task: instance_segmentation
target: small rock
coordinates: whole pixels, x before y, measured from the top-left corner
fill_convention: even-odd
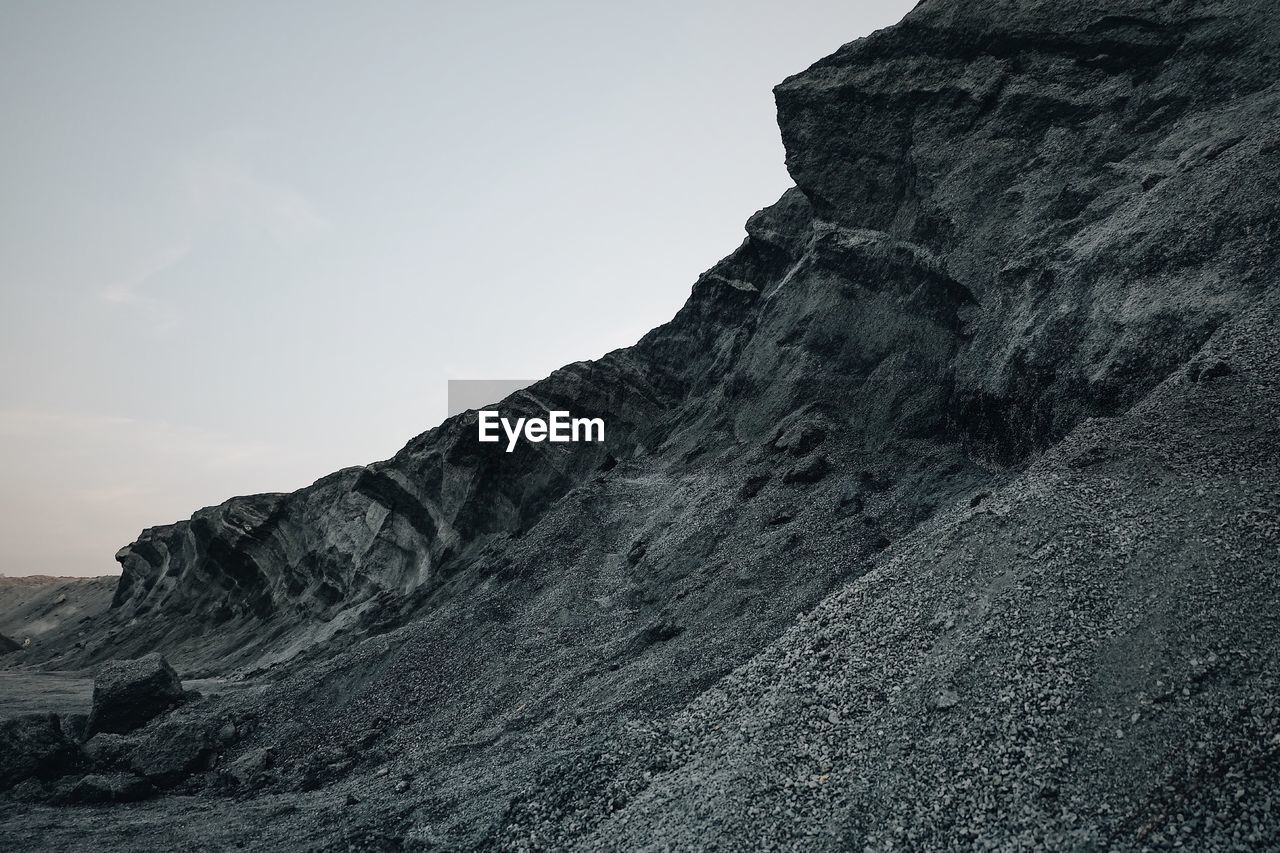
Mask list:
[[[269,748],[260,748],[246,752],[225,769],[225,774],[241,785],[246,785],[254,781],[270,768],[272,761],[272,755]]]
[[[843,514],[859,514],[865,509],[865,501],[863,495],[863,490],[859,483],[846,483],[841,490],[837,503],[837,509],[841,510]]]
[[[948,689],[941,689],[931,698],[930,705],[934,710],[947,710],[956,706],[960,701],[960,697],[954,690]]]
[[[86,804],[120,802],[134,802],[148,798],[155,793],[154,787],[144,779],[126,772],[108,775],[95,774],[84,777],[71,789],[68,799],[73,802]]]
[[[1232,375],[1233,370],[1229,362],[1222,359],[1216,359],[1203,369],[1199,377],[1204,380],[1211,380],[1227,376]]]
[[[133,771],[159,785],[170,785],[175,784],[197,770],[207,769],[207,764],[213,753],[210,743],[196,722],[183,720],[167,720],[159,726],[148,729],[146,736],[139,741],[130,766]]]
[[[630,565],[637,565],[644,557],[647,550],[647,546],[645,542],[641,541],[635,541],[632,545],[627,554],[627,560]]]
[[[745,500],[749,500],[755,497],[763,488],[768,482],[769,476],[765,474],[754,474],[747,477],[743,484],[740,488],[738,494],[740,499]]]
[[[113,733],[99,733],[84,744],[83,748],[93,768],[101,772],[118,770],[128,767],[133,751],[137,744],[136,739]]]

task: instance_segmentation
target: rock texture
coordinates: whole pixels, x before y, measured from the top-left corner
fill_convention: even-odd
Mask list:
[[[133,660],[113,661],[101,667],[94,678],[92,708],[86,724],[86,735],[90,737],[97,733],[126,733],[139,728],[158,715],[180,704],[185,698],[181,682],[176,672],[158,652]]]
[[[846,46],[775,90],[793,189],[749,221],[743,246],[699,278],[680,314],[633,347],[563,369],[502,405],[513,416],[560,408],[609,421],[607,445],[478,445],[471,412],[413,439],[394,459],[336,473],[295,494],[240,497],[174,525],[149,529],[118,554],[124,571],[110,611],[91,625],[102,643],[55,650],[64,665],[160,648],[183,668],[236,672],[253,686],[177,713],[93,754],[192,797],[158,799],[97,818],[153,847],[254,845],[279,849],[1266,849],[1280,845],[1277,590],[1280,321],[1280,21],[1269,4],[1247,0],[925,0],[900,25]],[[0,824],[23,834],[42,826],[35,850],[75,846],[78,812],[21,805],[0,812]]]
[[[47,779],[57,777],[76,769],[81,759],[78,747],[63,734],[57,715],[51,714],[30,714],[0,722],[0,791],[35,777]]]
[[[117,774],[105,775],[91,774],[80,779],[69,792],[68,799],[74,803],[96,804],[134,802],[145,799],[153,794],[154,790],[145,780],[126,774]]]

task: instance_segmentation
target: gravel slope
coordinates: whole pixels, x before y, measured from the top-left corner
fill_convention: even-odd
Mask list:
[[[474,412],[414,438],[394,459],[336,473],[295,494],[242,497],[144,534],[120,552],[124,573],[110,609],[85,623],[86,640],[48,642],[31,660],[66,669],[160,648],[184,674],[246,677],[245,689],[188,703],[127,741],[136,768],[198,752],[152,801],[102,808],[67,806],[59,780],[0,801],[0,827],[24,849],[672,849],[1269,849],[1280,845],[1274,801],[1280,756],[1277,692],[1277,297],[1280,268],[1280,23],[1269,3],[1246,0],[926,0],[898,26],[846,46],[775,90],[794,189],[749,220],[743,247],[700,277],[680,314],[634,347],[567,367],[506,403],[522,415],[553,407],[613,417],[608,445],[500,450],[474,443]]]

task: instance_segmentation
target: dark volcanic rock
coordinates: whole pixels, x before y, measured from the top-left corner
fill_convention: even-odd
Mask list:
[[[32,714],[0,721],[0,790],[4,790],[33,777],[52,779],[74,771],[83,762],[79,747],[63,733],[58,716],[51,714]]]
[[[127,768],[130,764],[133,752],[137,748],[138,740],[136,736],[131,736],[105,732],[96,734],[84,743],[82,748],[93,768],[101,772]]]
[[[214,754],[213,742],[204,729],[204,721],[189,717],[170,717],[148,728],[143,734],[132,751],[130,766],[135,773],[158,785],[166,786],[176,784],[194,772],[207,769],[209,760]]]
[[[271,766],[272,760],[271,750],[266,748],[259,748],[246,752],[229,765],[224,772],[225,777],[231,781],[234,787],[248,787],[259,782]]]
[[[158,715],[182,703],[185,697],[180,680],[174,670],[159,653],[152,653],[141,658],[109,662],[101,667],[95,676],[92,708],[86,727],[86,735],[91,737],[98,732],[127,733],[142,726]]]
[[[606,445],[479,445],[474,412],[449,419],[383,462],[338,472],[292,494],[241,497],[146,532],[118,554],[123,570],[102,649],[172,649],[175,661],[250,671],[270,685],[182,710],[139,731],[129,765],[159,785],[226,785],[241,800],[164,804],[204,815],[197,829],[177,821],[162,845],[284,849],[768,849],[772,850],[1269,849],[1280,847],[1275,791],[1280,784],[1280,581],[1275,570],[1280,453],[1280,17],[1262,0],[924,0],[900,25],[846,46],[775,89],[792,190],[748,221],[743,245],[699,278],[678,316],[629,348],[562,369],[501,405],[510,417],[563,409],[609,421]],[[0,817],[68,844],[79,840],[19,811]],[[253,719],[252,731],[218,739],[225,721]],[[121,808],[94,818],[116,831],[131,820]]]

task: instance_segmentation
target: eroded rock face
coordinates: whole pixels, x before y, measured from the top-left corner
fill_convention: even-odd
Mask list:
[[[29,779],[53,779],[74,771],[83,760],[78,746],[64,734],[57,714],[32,714],[0,721],[0,790],[5,790]]]
[[[149,728],[134,747],[129,765],[136,774],[158,785],[174,785],[195,771],[207,769],[207,764],[213,753],[213,741],[204,730],[203,721],[184,718],[170,717]]]
[[[100,772],[109,772],[127,768],[138,741],[137,737],[104,732],[96,734],[84,743],[83,750],[93,768]]]
[[[214,644],[209,656],[237,655],[258,624],[325,643],[333,632],[305,627],[347,619],[380,631],[403,623],[437,587],[540,522],[547,509],[600,473],[607,460],[639,461],[654,469],[696,470],[712,448],[755,447],[798,410],[835,419],[838,442],[879,449],[866,467],[909,467],[922,457],[953,468],[975,462],[1020,467],[1088,417],[1120,415],[1193,356],[1218,327],[1265,291],[1279,251],[1273,72],[1266,63],[1278,40],[1266,4],[1234,0],[1199,14],[1149,0],[993,3],[934,0],[922,4],[899,25],[847,46],[776,87],[779,121],[795,188],[749,221],[743,247],[701,276],[677,318],[626,350],[567,367],[505,404],[513,415],[539,415],[552,405],[607,418],[610,441],[565,455],[525,446],[513,454],[474,443],[474,415],[458,416],[413,440],[391,460],[338,472],[295,494],[240,497],[177,524],[150,529],[118,555],[124,570],[114,601],[121,618],[142,617],[117,640],[126,647],[152,642],[177,611]],[[934,497],[906,492],[902,497],[926,516]]]
[[[350,846],[434,843],[457,849],[698,849],[709,837],[732,849],[1088,848],[1275,846],[1280,640],[1275,556],[1280,422],[1280,239],[1280,22],[1271,3],[926,0],[900,26],[847,46],[776,89],[793,188],[748,221],[744,245],[699,278],[679,315],[631,348],[559,371],[503,407],[516,416],[555,407],[608,418],[608,444],[563,453],[522,443],[513,454],[474,443],[475,415],[458,416],[413,440],[391,460],[337,473],[293,494],[239,497],[176,525],[150,529],[122,551],[113,648],[151,647],[158,638],[227,668],[308,648],[234,711],[256,721],[251,736],[216,737],[226,720],[166,719],[136,735],[127,766],[164,786],[216,765],[240,797],[268,790],[312,810],[291,822],[260,819],[242,835],[288,850],[333,844],[324,810],[345,801]]]
[[[158,715],[184,702],[184,693],[179,676],[158,652],[134,660],[112,661],[99,668],[94,680],[93,704],[86,728],[88,738],[100,732],[115,733],[126,733],[139,728]]]
[[[948,418],[977,450],[1002,462],[1014,462],[1063,437],[1083,416],[1123,412],[1196,351],[1217,327],[1263,292],[1276,262],[1276,175],[1267,150],[1274,118],[1274,76],[1265,63],[1276,46],[1275,18],[1259,3],[1183,4],[1074,0],[1058,3],[926,2],[899,25],[843,48],[775,88],[788,168],[818,217],[840,233],[872,234],[887,248],[910,246],[969,291],[980,306],[967,323],[967,341],[948,368],[954,386],[944,407]]]

